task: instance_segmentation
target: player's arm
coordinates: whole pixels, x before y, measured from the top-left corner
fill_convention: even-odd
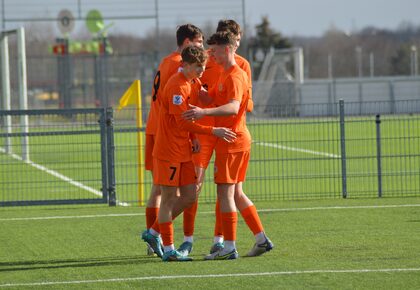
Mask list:
[[[183,115],[175,115],[175,120],[176,124],[180,130],[186,131],[198,134],[214,135],[225,140],[225,141],[232,142],[236,139],[236,133],[235,133],[231,130],[227,128],[221,127],[216,127],[206,126],[200,125],[190,121],[185,120],[182,116]]]
[[[220,138],[222,138],[226,141],[233,142],[237,135],[231,130],[226,128],[218,128],[209,126],[205,126],[194,123],[186,120],[182,117],[182,113],[187,109],[186,100],[190,92],[185,91],[183,88],[179,88],[179,89],[169,94],[172,96],[172,101],[169,105],[169,113],[173,115],[175,123],[180,130],[187,131],[191,133],[211,135],[215,135]]]
[[[195,138],[197,137],[191,138],[191,134],[190,136],[190,138],[192,145],[192,152],[195,153],[196,153],[200,152],[201,148],[201,143],[200,145],[199,139]]]
[[[213,99],[209,93],[205,88],[201,87],[199,92],[198,95],[199,99],[202,104],[206,106],[211,104],[213,101]]]
[[[240,105],[244,91],[243,90],[243,84],[235,78],[231,78],[227,80],[226,85],[227,89],[226,94],[228,96],[232,96],[229,102],[225,104],[218,107],[210,108],[202,108],[190,105],[190,109],[183,113],[183,117],[187,120],[194,120],[199,119],[205,116],[224,116],[237,115],[239,111]]]
[[[246,65],[244,69],[247,75],[248,85],[249,85],[248,90],[249,98],[247,102],[246,112],[252,112],[254,107],[254,103],[252,99],[252,74],[249,62],[246,61]]]
[[[253,98],[249,98],[248,100],[247,107],[247,112],[252,112],[254,107],[254,103],[252,99]]]
[[[182,116],[185,120],[190,120],[188,121],[196,120],[200,119],[205,116],[224,116],[237,115],[239,111],[240,105],[239,101],[235,100],[231,100],[230,102],[224,105],[218,107],[212,108],[201,108],[193,105],[189,105],[190,109],[184,112]]]

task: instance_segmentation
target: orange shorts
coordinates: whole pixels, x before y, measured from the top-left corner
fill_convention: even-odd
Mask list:
[[[145,169],[151,171],[153,171],[153,158],[152,154],[154,146],[155,140],[155,135],[147,134],[146,133],[145,144]]]
[[[153,173],[153,178],[154,184],[162,185],[167,186],[174,186],[178,187],[190,184],[195,184],[197,181],[194,164],[191,161],[180,163],[162,160],[156,159],[158,158],[153,158],[153,166],[154,170]]]
[[[192,158],[192,160],[195,166],[207,169],[209,163],[211,159],[215,146],[216,146],[217,138],[216,136],[204,135],[197,135],[198,139],[200,143],[200,152],[196,153],[193,153]]]
[[[250,157],[250,151],[243,151],[245,152],[225,153],[216,153],[215,165],[214,170],[214,182],[217,184],[221,184],[225,183],[230,184],[242,182],[245,180],[246,174],[247,169]]]

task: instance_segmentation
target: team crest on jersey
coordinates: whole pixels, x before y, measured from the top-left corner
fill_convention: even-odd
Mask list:
[[[182,96],[180,95],[173,95],[173,104],[176,105],[181,105],[183,101]]]

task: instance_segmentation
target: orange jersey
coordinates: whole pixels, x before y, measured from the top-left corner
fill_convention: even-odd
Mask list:
[[[241,56],[237,54],[235,54],[235,61],[242,70],[246,72],[248,78],[249,88],[249,100],[247,106],[247,112],[252,112],[253,108],[252,93],[252,79],[251,68],[249,63],[246,59]]]
[[[223,69],[220,65],[216,63],[213,57],[209,57],[209,58],[206,64],[206,68],[200,80],[202,84],[203,88],[204,88],[209,91],[213,89],[213,88],[216,84],[221,73],[222,73]],[[196,122],[199,124],[211,126],[214,126],[214,117],[210,116],[206,116]],[[213,103],[209,105],[204,105],[199,102],[195,103],[192,103],[200,107],[214,107]]]
[[[214,93],[214,102],[216,106],[221,106],[226,104],[233,100],[240,102],[240,107],[238,112],[236,115],[215,117],[215,123],[216,127],[225,127],[230,128],[237,134],[237,138],[233,143],[229,143],[221,139],[217,139],[216,151],[221,153],[223,152],[228,153],[248,151],[251,147],[251,137],[246,125],[246,111],[249,98],[249,86],[246,73],[236,65],[234,65],[227,70],[222,72],[216,86]]]
[[[202,76],[200,79],[204,88],[209,91],[215,86],[217,82],[219,77],[223,70],[222,66],[221,66],[215,61],[214,57],[210,56],[207,61],[205,71],[204,71]]]
[[[159,111],[159,120],[153,152],[153,157],[161,160],[165,160],[173,162],[186,162],[191,160],[192,152],[190,138],[190,132],[195,133],[212,135],[212,127],[208,126],[202,126],[186,120],[182,119],[182,113],[189,109],[188,104],[190,96],[197,93],[193,91],[198,87],[187,80],[182,72],[178,72],[169,79],[163,91]]]
[[[152,94],[151,105],[146,127],[146,134],[155,135],[157,131],[159,111],[160,104],[162,96],[162,93],[167,82],[170,78],[172,76],[178,72],[181,66],[182,58],[180,52],[173,52],[162,60],[158,68],[158,70],[155,76],[153,85]]]

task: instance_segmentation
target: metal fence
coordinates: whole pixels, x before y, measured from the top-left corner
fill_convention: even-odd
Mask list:
[[[0,206],[97,203],[104,203],[115,204],[113,170],[109,167],[113,162],[112,125],[112,110],[97,109],[69,110],[20,110],[0,111],[1,126],[0,137]]]
[[[262,113],[273,106],[278,107],[283,107],[286,105],[298,105],[300,110],[300,116],[326,116],[338,114],[338,111],[333,112],[334,104],[343,99],[347,103],[357,103],[361,106],[354,105],[350,108],[355,111],[347,111],[348,114],[401,114],[413,112],[420,113],[420,108],[416,102],[412,103],[418,107],[403,107],[410,100],[420,100],[420,78],[417,76],[406,77],[398,76],[393,77],[376,77],[354,78],[328,79],[308,79],[303,82],[298,84],[293,81],[283,81],[279,80],[271,81],[257,81],[253,83],[254,97],[256,103],[260,109],[258,113]],[[311,109],[314,104],[322,106],[328,103],[330,105],[325,107],[326,110],[321,111]],[[381,110],[377,111],[376,103],[381,103]]]
[[[251,158],[244,187],[245,192],[252,200],[283,200],[341,198],[399,197],[420,196],[420,116],[414,109],[420,105],[420,100],[397,102],[397,105],[413,109],[402,114],[380,114],[383,107],[389,106],[388,102],[315,104],[273,106],[262,114],[255,113],[248,116],[248,127],[253,138]],[[126,108],[113,114],[111,110],[88,110],[0,111],[2,126],[0,137],[0,205],[57,203],[108,202],[119,205],[133,205],[146,202],[151,184],[151,175],[143,171],[144,129],[136,127],[136,110]],[[215,201],[216,188],[213,182],[213,159],[206,173],[205,183],[200,198],[201,202]],[[17,117],[23,115],[29,116],[29,130],[25,133]],[[14,119],[12,133],[5,130],[7,116]],[[27,136],[28,161],[23,158],[24,147],[21,140]],[[367,114],[354,114],[359,106],[372,108]],[[332,114],[326,116],[320,113],[331,107]],[[311,111],[311,117],[300,115],[302,111]],[[143,113],[143,119],[147,114],[147,108]],[[11,139],[11,145],[6,142]]]

